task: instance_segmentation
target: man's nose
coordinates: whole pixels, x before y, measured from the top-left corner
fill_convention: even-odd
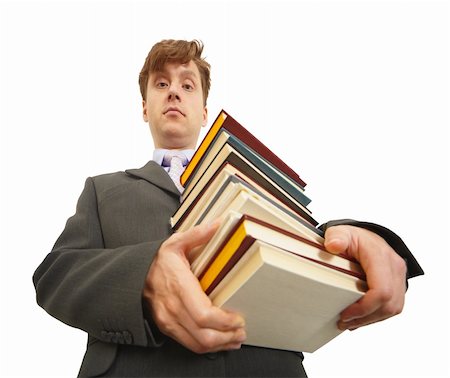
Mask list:
[[[168,96],[169,101],[180,100],[179,92],[178,92],[177,88],[173,85],[171,85],[169,89],[169,93]]]

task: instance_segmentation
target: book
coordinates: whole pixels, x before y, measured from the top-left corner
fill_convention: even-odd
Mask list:
[[[266,160],[304,188],[306,184],[292,168],[291,168],[277,156],[251,133],[230,116],[229,114],[222,110],[200,144],[179,180],[185,188],[192,174],[203,157],[204,154],[220,129],[222,128],[229,131],[229,133],[235,136]]]
[[[313,352],[343,332],[336,325],[341,311],[362,297],[367,289],[366,283],[359,278],[325,266],[261,241],[255,240],[242,257],[209,295],[213,304],[219,307],[241,313],[246,320],[247,337],[245,344],[263,347],[306,352]]]
[[[219,228],[210,240],[205,244],[197,247],[189,251],[188,258],[193,274],[198,277],[212,258],[213,253],[218,250],[228,236],[232,228],[238,223],[242,216],[242,214],[232,210],[225,216],[221,218],[221,224]]]
[[[313,218],[310,211],[305,207],[297,202],[264,177],[259,171],[233,153],[228,155],[226,160],[217,168],[219,163],[213,162],[202,176],[195,187],[183,201],[172,217],[172,225],[182,222],[189,212],[194,211],[198,202],[204,200],[205,193],[213,192],[219,188],[225,181],[229,177],[235,175],[250,185],[258,191],[281,206],[297,215],[302,217],[314,226],[317,226],[318,222]]]
[[[302,218],[292,213],[257,191],[243,180],[236,176],[230,176],[214,190],[210,187],[193,209],[187,213],[183,220],[173,224],[173,219],[171,219],[173,229],[178,232],[187,230],[200,223],[212,221],[217,218],[225,215],[232,211],[250,215],[254,217],[276,225],[302,237],[316,242],[323,243],[323,232],[313,226]]]
[[[238,139],[224,130],[222,130],[217,136],[214,142],[203,156],[202,160],[198,163],[195,171],[191,176],[190,182],[186,185],[182,197],[182,201],[188,196],[202,176],[211,164],[219,165],[223,163],[231,153],[235,155],[263,175],[269,180],[278,188],[299,203],[305,207],[312,201],[303,193],[303,189],[289,178],[250,149]]]
[[[231,217],[227,218],[221,227],[228,231],[220,245],[206,248],[199,257],[203,257],[204,262],[200,267],[196,266],[195,272],[205,293],[209,294],[240,259],[249,247],[256,240],[270,244],[314,262],[364,280],[365,276],[364,271],[358,263],[345,257],[332,254],[326,251],[323,245],[313,242],[276,226],[245,214],[236,222],[231,222],[227,219],[234,219],[236,212]],[[217,234],[225,233],[221,230]]]

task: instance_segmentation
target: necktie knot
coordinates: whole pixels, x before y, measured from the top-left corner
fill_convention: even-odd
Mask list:
[[[171,167],[175,164],[181,164],[183,167],[187,165],[188,160],[186,156],[180,151],[176,150],[170,150],[165,153],[165,154],[163,158],[162,165],[164,167]]]
[[[164,156],[162,164],[163,167],[169,167],[168,174],[175,184],[178,190],[182,193],[184,189],[180,182],[180,177],[184,170],[184,167],[187,165],[188,161],[187,157],[181,152],[176,150],[168,150]]]

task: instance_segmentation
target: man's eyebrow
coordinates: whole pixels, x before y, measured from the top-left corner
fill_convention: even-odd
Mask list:
[[[200,79],[195,71],[189,70],[185,70],[180,73],[180,76],[183,78],[187,77],[189,78],[193,78],[199,80],[201,80]],[[159,71],[155,71],[152,73],[156,79],[157,78],[162,76],[165,77],[170,76],[170,73],[166,70],[163,70]]]
[[[192,77],[196,79],[199,79],[197,74],[194,71],[190,70],[186,70],[181,72],[180,76],[185,77]]]
[[[162,76],[168,76],[168,72],[166,71],[155,71],[150,74],[150,75],[154,77],[154,78],[158,78]]]

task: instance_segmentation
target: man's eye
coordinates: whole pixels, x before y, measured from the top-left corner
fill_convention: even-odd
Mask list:
[[[163,88],[167,87],[167,83],[163,82],[157,82],[156,85],[158,88]]]
[[[183,85],[183,88],[187,90],[193,90],[193,86],[191,84],[187,84],[187,83]]]

